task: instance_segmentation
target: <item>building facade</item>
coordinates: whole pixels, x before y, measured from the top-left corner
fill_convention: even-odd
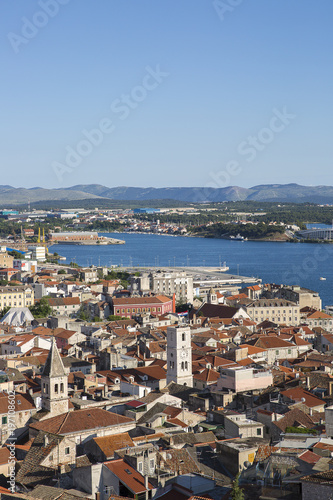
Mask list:
[[[282,299],[260,299],[252,302],[244,307],[251,318],[258,323],[265,321],[270,321],[279,324],[287,324],[290,326],[297,326],[300,321],[300,306],[290,301]]]
[[[167,327],[167,384],[174,382],[178,384],[193,387],[192,362],[191,331],[189,327],[176,327]]]
[[[4,309],[6,307],[28,307],[34,305],[34,291],[32,287],[28,286],[10,286],[6,287],[0,287],[0,309]]]

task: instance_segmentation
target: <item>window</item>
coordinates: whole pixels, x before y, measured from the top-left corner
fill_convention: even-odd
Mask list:
[[[54,389],[55,393],[58,393],[58,384],[55,384]]]
[[[63,393],[64,391],[64,385],[62,382],[60,385],[60,392]]]
[[[3,416],[2,419],[2,425],[8,424],[7,423],[7,416]]]
[[[185,333],[182,333],[182,341],[185,341]]]
[[[257,436],[261,436],[261,428],[257,428]]]
[[[65,449],[65,455],[69,455],[70,453],[70,449],[71,448],[67,447]]]
[[[151,459],[150,462],[150,469],[154,469],[155,463],[154,464],[154,459]]]
[[[138,462],[138,471],[141,472],[143,471],[143,462]]]

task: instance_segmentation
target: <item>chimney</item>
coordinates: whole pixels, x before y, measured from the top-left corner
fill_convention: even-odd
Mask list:
[[[310,390],[311,385],[310,384],[310,378],[308,375],[306,378],[306,389],[309,390]]]

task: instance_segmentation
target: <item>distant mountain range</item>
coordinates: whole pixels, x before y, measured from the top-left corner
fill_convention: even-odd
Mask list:
[[[183,202],[211,202],[234,201],[252,201],[287,202],[303,203],[308,202],[326,204],[333,203],[333,186],[303,186],[296,184],[276,184],[260,185],[249,188],[233,186],[223,188],[187,187],[154,188],[122,187],[109,188],[98,184],[88,185],[78,185],[67,188],[55,189],[46,189],[38,187],[32,188],[17,188],[7,185],[0,186],[0,206],[17,205],[45,201],[69,201],[93,199],[99,200],[103,199],[128,201],[161,200],[175,200]]]

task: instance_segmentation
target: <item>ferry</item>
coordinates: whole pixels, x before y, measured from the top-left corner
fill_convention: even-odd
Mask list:
[[[247,241],[248,239],[238,233],[236,236],[231,235],[230,238],[231,240],[238,241]]]

